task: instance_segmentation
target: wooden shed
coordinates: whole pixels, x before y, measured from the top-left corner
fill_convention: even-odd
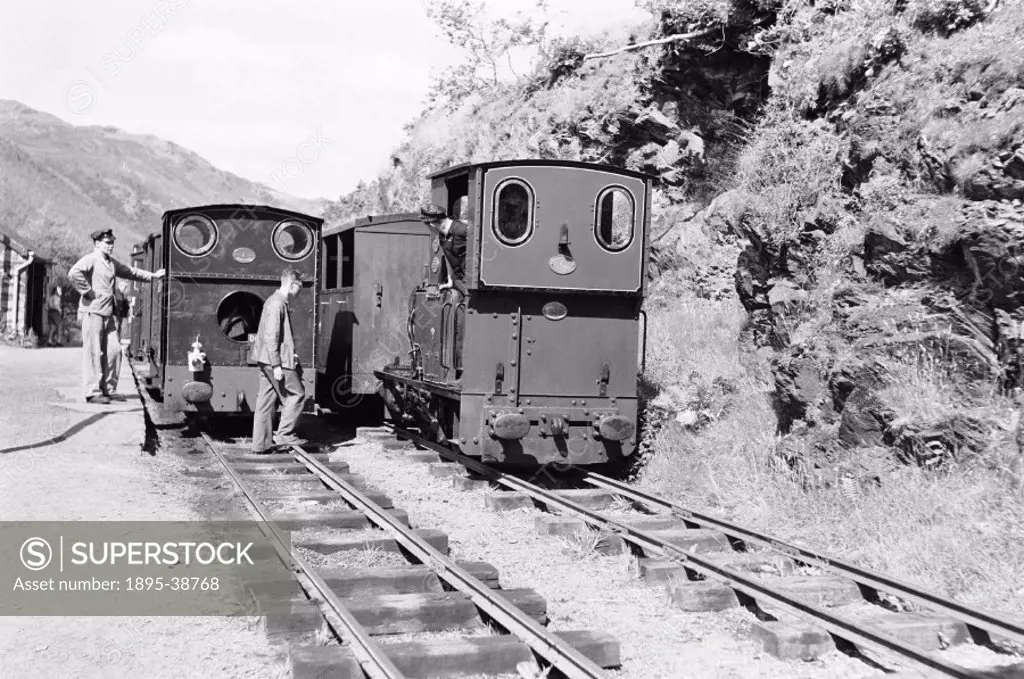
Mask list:
[[[21,238],[0,231],[0,323],[2,334],[23,337],[31,330],[40,338],[44,338],[48,330],[48,321],[46,311],[46,301],[52,265],[50,260],[38,254],[35,247]]]

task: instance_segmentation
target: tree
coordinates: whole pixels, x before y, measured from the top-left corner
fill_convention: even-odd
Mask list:
[[[489,18],[486,12],[486,0],[425,0],[426,15],[437,24],[447,41],[465,51],[467,57],[463,63],[450,67],[434,79],[427,105],[432,108],[445,104],[453,108],[473,93],[500,88],[503,84],[502,74],[505,68],[518,80],[512,61],[513,50],[517,48],[536,48],[539,56],[544,56],[548,40],[547,31],[549,23],[547,0],[538,0],[530,13],[517,12],[512,18]]]

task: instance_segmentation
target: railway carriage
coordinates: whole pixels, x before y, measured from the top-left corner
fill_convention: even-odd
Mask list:
[[[318,297],[319,247],[322,219],[274,207],[247,205],[212,205],[168,211],[164,214],[161,233],[152,235],[133,252],[133,259],[151,270],[166,268],[166,279],[135,291],[139,313],[139,330],[133,329],[133,355],[137,371],[174,411],[209,413],[251,413],[256,401],[258,374],[252,351],[264,301],[280,286],[280,275],[285,266],[298,270],[304,276],[303,291],[291,303],[291,322],[307,395],[306,410],[314,408]]]
[[[410,294],[424,279],[424,266],[430,255],[430,237],[415,213],[368,217],[323,230],[321,242],[320,308],[318,339],[318,403],[325,408],[366,419],[384,414],[383,404],[377,394],[379,383],[373,372],[398,356],[407,356],[411,348],[407,331]]]
[[[350,301],[327,302],[328,290],[323,289],[323,303],[350,310],[348,318],[321,326],[321,350],[334,384],[343,384],[341,399],[334,393],[333,403],[369,398],[375,388],[393,419],[485,460],[518,466],[595,464],[627,458],[637,450],[637,384],[646,323],[641,323],[652,180],[646,175],[612,167],[574,162],[522,160],[455,166],[431,176],[432,201],[469,225],[464,299],[439,287],[448,277],[440,246],[413,214],[363,220],[340,229],[351,245],[322,243],[323,258],[352,256],[352,271],[375,270],[374,275],[351,279]],[[373,230],[392,232],[389,240],[374,241]],[[367,363],[377,380],[368,379]]]

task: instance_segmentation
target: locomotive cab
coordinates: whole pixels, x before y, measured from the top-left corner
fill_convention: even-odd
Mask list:
[[[405,369],[390,369],[385,385],[393,416],[411,419],[439,439],[457,444],[467,454],[526,467],[555,461],[569,465],[600,463],[627,457],[636,451],[637,381],[642,342],[640,338],[651,178],[636,172],[592,164],[535,160],[523,160],[460,166],[432,175],[432,200],[468,225],[465,298],[451,291],[437,292],[447,276],[445,259],[435,237],[431,237],[431,259],[425,283],[415,292],[410,311],[411,364]]]

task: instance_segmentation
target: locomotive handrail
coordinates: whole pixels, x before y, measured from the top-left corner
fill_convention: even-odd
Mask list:
[[[643,332],[641,342],[641,352],[640,373],[644,374],[646,367],[647,339],[648,329],[648,318],[645,310],[640,310],[639,314],[643,319]]]
[[[447,318],[453,318],[452,310],[453,306],[452,302],[449,300],[442,305],[440,319],[440,327],[441,325],[439,340],[440,345],[439,360],[441,367],[448,369],[452,367],[447,361],[448,357],[448,322]]]

